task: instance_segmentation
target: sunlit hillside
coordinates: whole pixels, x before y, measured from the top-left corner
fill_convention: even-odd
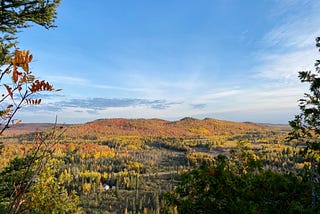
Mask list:
[[[187,137],[191,138],[210,137],[220,135],[240,135],[254,133],[254,132],[265,133],[272,131],[282,131],[278,126],[270,126],[268,127],[263,125],[251,123],[245,123],[226,121],[207,118],[202,120],[191,118],[184,118],[178,121],[169,121],[157,119],[104,119],[98,120],[84,124],[76,125],[68,127],[67,131],[67,135],[73,135],[77,136],[90,135],[98,137],[103,135],[104,136],[137,136],[146,137],[150,136],[153,137],[157,136],[168,137]]]

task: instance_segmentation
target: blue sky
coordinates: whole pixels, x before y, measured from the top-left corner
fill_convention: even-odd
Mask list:
[[[31,50],[35,59],[31,67],[36,76],[51,81],[56,88],[63,88],[60,92],[43,96],[43,105],[26,107],[16,116],[27,122],[54,122],[55,115],[61,123],[81,123],[101,118],[123,117],[128,118],[158,118],[174,120],[188,116],[199,118],[211,117],[225,120],[282,123],[287,123],[298,111],[297,101],[307,90],[307,86],[300,83],[297,76],[297,71],[313,69],[314,60],[319,56],[315,45],[315,37],[320,35],[320,1],[314,0],[172,0],[151,1],[149,0],[89,1],[64,0],[58,9],[57,28],[49,31],[36,26],[25,30],[19,34],[20,48]]]

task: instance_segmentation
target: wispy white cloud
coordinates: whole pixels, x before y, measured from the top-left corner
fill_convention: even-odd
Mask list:
[[[277,19],[277,24],[266,34],[262,40],[262,42],[266,45],[276,49],[283,48],[293,48],[293,49],[309,47],[314,45],[314,41],[315,37],[320,35],[320,28],[319,30],[320,21],[319,17],[320,3],[319,1],[309,0],[299,1],[301,0],[284,0],[282,1],[277,1],[277,5],[271,14],[272,18]]]
[[[298,72],[305,70],[314,70],[314,66],[315,59],[319,58],[319,54],[315,46],[315,38],[320,35],[320,15],[318,11],[320,10],[320,1],[308,1],[286,0],[279,2],[279,7],[274,11],[272,19],[279,18],[277,24],[261,39],[262,48],[256,52],[255,57],[256,65],[251,69],[252,73],[252,80],[258,82],[262,88],[267,88],[268,92],[274,97],[279,99],[279,101],[272,99],[276,106],[284,100],[293,102],[291,106],[295,105],[296,101],[286,99],[286,96],[295,97],[301,97],[306,88],[298,79]]]
[[[88,85],[89,81],[87,79],[83,78],[76,77],[72,76],[55,76],[47,75],[45,78],[49,79],[52,82],[59,84],[76,85]]]
[[[315,37],[320,35],[320,30],[317,29],[320,24],[320,20],[316,19],[310,21],[309,18],[306,18],[298,21],[297,20],[291,21],[275,28],[264,37],[264,42],[266,42],[269,46],[273,47],[294,48],[300,48],[309,47],[314,44]]]
[[[221,98],[229,97],[233,97],[242,93],[242,91],[241,90],[231,89],[229,90],[225,90],[217,92],[215,92],[204,94],[199,96],[199,100],[205,101],[207,102]]]
[[[144,71],[134,73],[130,73],[127,78],[129,82],[127,85],[137,86],[144,90],[140,90],[140,96],[147,99],[157,99],[178,100],[184,99],[192,95],[205,88],[206,82],[198,75],[200,71],[197,70],[193,71],[186,71],[185,73],[181,72],[176,74],[174,72],[171,74],[164,74],[159,71],[156,75],[148,73]]]
[[[313,70],[313,65],[317,56],[317,52],[315,48],[305,48],[304,50],[300,50],[287,52],[282,54],[264,53],[260,55],[261,58],[259,59],[260,63],[252,69],[254,72],[254,77],[259,78],[273,79],[274,80],[288,81],[288,80],[296,82],[298,75],[298,71],[309,70]]]
[[[139,88],[131,87],[133,88],[127,87],[123,87],[113,86],[107,85],[103,85],[97,84],[99,85],[92,85],[92,87],[100,89],[109,89],[123,91],[141,92],[145,91],[147,89],[145,88]]]

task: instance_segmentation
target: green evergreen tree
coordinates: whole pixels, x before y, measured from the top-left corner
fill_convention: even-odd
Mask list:
[[[290,121],[289,123],[293,130],[292,131],[289,136],[290,136],[289,140],[294,140],[305,147],[302,151],[302,155],[306,162],[311,162],[311,170],[306,166],[310,176],[312,193],[312,207],[315,209],[320,206],[319,204],[320,198],[320,185],[319,187],[320,178],[319,174],[320,170],[320,59],[317,59],[314,65],[316,70],[312,71],[299,71],[299,77],[302,83],[309,83],[309,93],[305,93],[303,98],[299,100],[300,113],[296,115],[294,120]],[[316,37],[316,47],[320,48],[320,37]]]
[[[16,34],[23,29],[30,27],[33,23],[42,26],[47,29],[55,27],[54,23],[56,16],[56,11],[57,7],[60,3],[60,0],[0,0],[0,72],[2,72],[1,67],[6,64],[10,58],[10,49],[16,44],[17,40]]]
[[[308,153],[318,151],[320,150],[320,88],[320,60],[316,60],[315,65],[315,71],[299,71],[299,77],[302,83],[308,83],[310,92],[304,94],[304,98],[300,99],[299,102],[300,114],[296,115],[294,120],[290,121],[289,123],[293,130],[290,134],[290,139],[296,139],[301,142],[305,142],[307,146],[306,152]],[[316,46],[320,48],[320,36],[316,40]]]

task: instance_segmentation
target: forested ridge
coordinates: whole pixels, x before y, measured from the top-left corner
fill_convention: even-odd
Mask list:
[[[282,131],[276,127],[269,128],[265,126],[253,123],[248,123],[234,122],[207,118],[202,120],[193,118],[186,118],[176,121],[169,121],[157,119],[123,119],[120,118],[116,119],[102,119],[86,123],[87,124],[81,124],[68,127],[67,133],[70,135],[74,134],[80,136],[84,134],[99,136],[100,135],[106,135],[110,136],[115,135],[135,136],[148,137],[146,136],[165,137],[208,137],[218,135],[230,135],[252,133],[257,132],[266,133],[272,131]]]
[[[93,133],[99,135],[135,135],[143,137],[150,136],[190,137],[198,137],[202,136],[205,137],[217,135],[240,134],[259,132],[265,132],[265,133],[273,131],[278,132],[291,130],[288,125],[272,125],[243,122],[237,122],[206,118],[202,120],[188,117],[175,121],[170,121],[158,119],[127,119],[123,118],[101,119],[85,123],[86,124],[60,124],[58,125],[68,127],[66,134],[70,135],[74,134],[80,136],[89,133]],[[55,124],[45,123],[21,123],[7,130],[7,135],[12,132],[20,133],[19,131],[24,133],[33,132],[43,129],[53,127]]]

